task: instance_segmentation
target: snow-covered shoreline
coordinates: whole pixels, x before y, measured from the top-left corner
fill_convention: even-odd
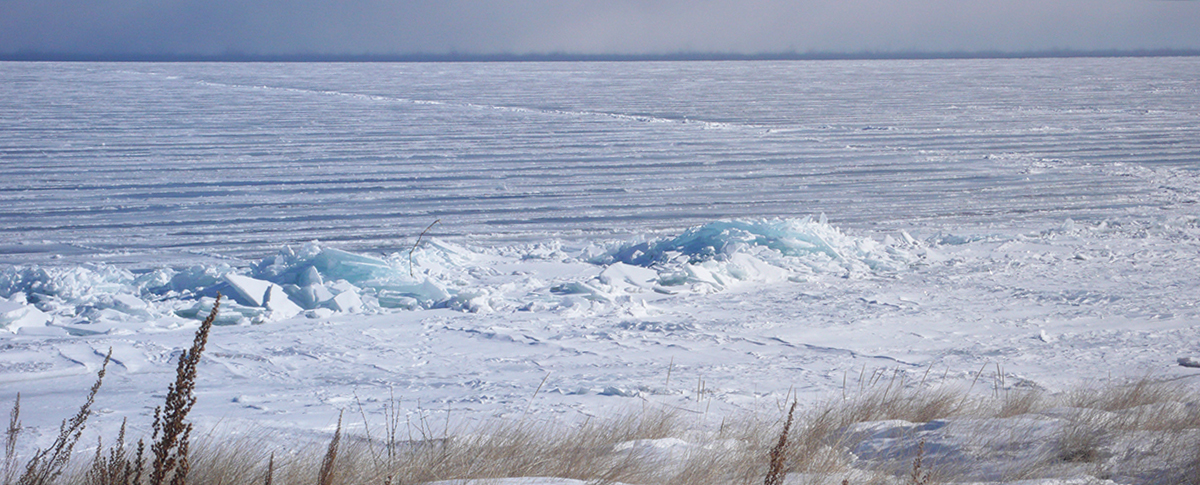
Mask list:
[[[904,233],[886,242],[857,239],[817,220],[717,223],[648,245],[613,244],[608,252],[549,245],[479,251],[431,240],[414,252],[411,277],[406,254],[386,260],[309,246],[240,271],[259,276],[327,281],[330,295],[340,286],[362,305],[339,311],[334,297],[310,304],[297,297],[320,293],[325,284],[304,290],[246,276],[208,280],[233,298],[214,333],[200,373],[197,419],[209,426],[253,426],[303,435],[328,429],[337,413],[363,402],[370,410],[396,394],[407,415],[469,423],[528,412],[568,422],[649,405],[685,409],[714,421],[735,414],[771,412],[790,391],[810,403],[830,398],[871,373],[887,370],[909,376],[933,375],[939,385],[969,387],[983,368],[1002,377],[1007,388],[1055,391],[1133,377],[1190,378],[1196,373],[1177,361],[1196,355],[1200,332],[1191,269],[1173,261],[1195,249],[1197,226],[1184,218],[1179,224],[1136,227],[1070,222],[1036,233],[1007,236],[905,238]],[[50,326],[22,326],[0,336],[4,346],[1,401],[21,391],[29,423],[44,442],[73,404],[64,397],[81,393],[108,347],[114,348],[114,365],[98,403],[107,415],[99,429],[113,426],[116,416],[144,418],[173,371],[172,360],[187,343],[210,290],[144,292],[141,306],[119,296],[129,287],[75,277],[89,284],[72,289],[53,279],[59,293],[38,295],[42,303],[20,306],[56,322]],[[386,270],[389,277],[419,281],[408,287],[443,295],[433,304],[383,307],[367,283]],[[617,260],[633,247],[685,247],[701,235],[710,238],[690,255],[668,251],[644,267]],[[257,285],[273,285],[293,308],[283,315],[255,300]],[[331,257],[361,279],[327,278]],[[90,297],[92,312],[74,315],[70,294]],[[830,248],[803,246],[801,237],[821,233]],[[783,227],[799,231],[776,241],[758,234]],[[115,288],[109,296],[94,288]]]

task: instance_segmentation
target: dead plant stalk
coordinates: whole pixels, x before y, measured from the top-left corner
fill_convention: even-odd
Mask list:
[[[153,428],[151,451],[154,456],[150,478],[150,485],[163,485],[170,475],[172,485],[184,485],[189,468],[188,455],[192,425],[185,420],[197,400],[194,394],[197,367],[202,353],[206,345],[209,332],[218,314],[221,296],[218,292],[212,311],[197,331],[191,348],[180,355],[175,382],[169,386],[164,407],[156,407]]]

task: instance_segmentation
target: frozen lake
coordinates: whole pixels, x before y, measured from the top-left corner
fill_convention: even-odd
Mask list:
[[[440,218],[432,234],[488,243],[566,238],[624,237],[674,231],[724,218],[795,217],[825,213],[841,227],[859,230],[938,230],[966,225],[1024,225],[1150,213],[1187,195],[1141,170],[1195,169],[1200,150],[1200,61],[1194,58],[1102,59],[635,63],[321,64],[0,64],[0,262],[45,262],[53,254],[71,261],[115,261],[136,266],[207,256],[260,258],[286,245],[317,239],[350,250],[391,251],[409,247],[423,228]]]
[[[791,392],[810,402],[825,399],[883,371],[964,389],[982,378],[995,388],[1056,390],[1125,377],[1197,378],[1177,360],[1200,357],[1200,58],[1116,58],[1112,59],[622,63],[333,64],[203,64],[0,63],[0,407],[20,393],[33,447],[53,440],[59,420],[73,413],[109,347],[116,358],[99,396],[97,429],[111,437],[122,416],[143,433],[184,348],[219,290],[228,298],[200,367],[194,416],[202,428],[258,426],[282,444],[297,435],[322,441],[342,410],[375,414],[396,395],[408,420],[476,422],[526,414],[568,422],[646,406],[680,409],[704,425],[752,412],[775,416]]]

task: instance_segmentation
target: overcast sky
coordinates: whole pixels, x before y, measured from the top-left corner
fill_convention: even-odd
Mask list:
[[[339,54],[624,54],[808,52],[906,52],[1079,50],[1200,49],[1200,1],[1188,0],[489,0],[0,0],[0,53],[153,54],[214,55],[237,53],[254,55]]]

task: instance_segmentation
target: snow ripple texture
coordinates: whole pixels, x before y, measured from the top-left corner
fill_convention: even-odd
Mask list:
[[[347,250],[404,251],[427,224],[440,219],[435,235],[498,241],[537,241],[562,237],[627,238],[680,230],[722,219],[808,216],[824,212],[845,229],[910,229],[913,224],[949,225],[1097,219],[1194,193],[1142,178],[1170,178],[1172,169],[1194,169],[1200,142],[1196,89],[1200,68],[1194,58],[1141,59],[545,64],[0,64],[0,171],[0,261],[17,264],[57,257],[78,261],[105,260],[149,268],[161,260],[264,257],[284,245],[319,240]]]

